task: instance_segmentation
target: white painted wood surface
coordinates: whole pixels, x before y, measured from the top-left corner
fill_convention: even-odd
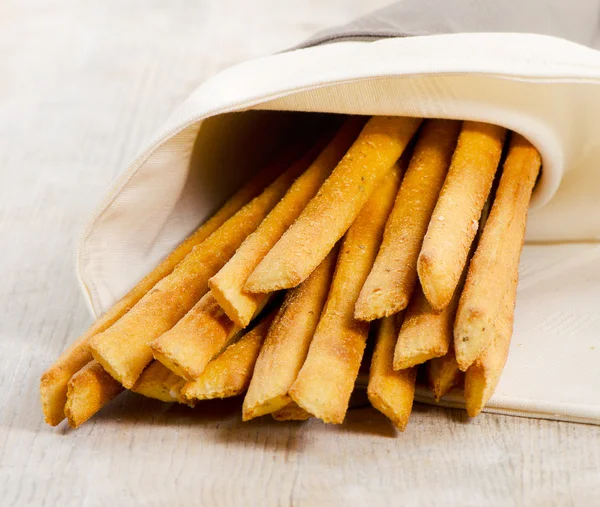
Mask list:
[[[205,404],[194,410],[157,403],[126,394],[77,431],[45,426],[38,405],[38,375],[91,321],[76,283],[73,266],[74,240],[83,222],[116,173],[123,168],[163,119],[202,79],[231,64],[292,45],[323,27],[348,20],[390,0],[362,1],[162,1],[136,0],[39,2],[10,0],[0,3],[0,506],[240,505],[513,505],[600,505],[600,427],[486,415],[468,423],[463,412],[417,406],[406,433],[398,436],[383,416],[368,408],[350,411],[346,425],[332,428],[316,422],[281,424],[268,419],[241,424],[237,403]]]

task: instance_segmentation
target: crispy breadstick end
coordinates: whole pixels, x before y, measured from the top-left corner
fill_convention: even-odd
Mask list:
[[[243,420],[247,420],[280,410],[291,402],[288,391],[304,362],[328,293],[337,257],[338,248],[334,247],[324,260],[302,284],[288,292],[272,325],[257,360],[249,387],[243,403]]]
[[[422,127],[409,166],[403,179],[391,214],[386,224],[382,243],[372,270],[367,279],[357,302],[355,313],[356,318],[369,321],[396,313],[406,308],[408,304],[417,280],[417,261],[429,222],[445,178],[458,137],[461,125],[459,121],[445,120],[429,120]]]
[[[303,158],[283,173],[257,197],[235,214],[202,243],[194,248],[191,252],[175,269],[171,274],[164,278],[125,315],[109,329],[94,337],[91,342],[92,354],[114,378],[127,388],[131,388],[152,359],[150,343],[174,326],[198,301],[208,290],[207,281],[230,259],[246,237],[255,230],[258,225],[281,198],[295,179],[309,163],[311,163]]]
[[[76,428],[88,420],[95,414],[105,405],[123,391],[123,387],[106,372],[99,363],[95,361],[91,361],[72,377],[68,383],[67,398],[65,406],[65,414],[69,424],[72,428]]]
[[[274,316],[276,312],[272,312],[255,327],[208,364],[201,375],[196,380],[186,383],[183,387],[181,393],[186,399],[191,400],[195,399],[200,400],[231,397],[239,395],[245,392],[250,382],[255,363]]]
[[[298,286],[319,265],[334,245],[343,235],[354,221],[378,184],[399,158],[420,124],[420,118],[383,117],[371,117],[353,144],[316,195],[308,204],[296,221],[284,234],[250,276],[245,285],[246,291],[262,293]]]
[[[181,389],[184,385],[186,381],[181,377],[177,375],[157,361],[152,361],[146,368],[131,390],[146,397],[156,399],[165,402],[177,402],[185,404],[189,404],[188,400],[181,396]]]
[[[461,296],[454,328],[454,335],[456,356],[460,369],[465,371],[489,344],[492,336],[492,330],[501,306],[503,297],[517,273],[524,240],[529,202],[541,165],[541,158],[537,150],[519,134],[513,134],[495,198],[490,214],[473,258],[470,264],[464,289]]]
[[[299,406],[326,422],[339,424],[343,422],[362,358],[370,324],[354,319],[354,308],[360,291],[371,268],[381,241],[384,226],[399,188],[400,170],[397,164],[393,169],[384,176],[381,182],[348,231],[342,243],[330,291],[304,364],[289,391],[289,395]]]
[[[423,291],[433,308],[440,310],[448,305],[457,286],[468,256],[469,250],[478,229],[478,223],[484,205],[489,194],[502,152],[506,132],[505,128],[477,122],[465,121],[463,125],[447,176],[431,218],[417,263],[418,274]]]
[[[303,421],[307,420],[313,416],[311,414],[293,402],[289,402],[287,405],[271,414],[273,418],[278,421]]]
[[[199,377],[208,363],[230,342],[241,329],[227,316],[214,297],[212,292],[208,292],[175,326],[152,343],[151,347],[155,358],[173,372],[189,381]]]
[[[467,413],[471,418],[478,415],[490,399],[498,384],[503,369],[507,361],[513,328],[514,316],[518,279],[518,275],[511,280],[511,285],[503,297],[500,311],[495,319],[492,340],[490,344],[470,367],[465,374],[465,385],[464,394]]]
[[[75,342],[68,348],[50,368],[43,373],[40,382],[40,395],[42,410],[46,423],[52,426],[58,425],[65,417],[65,405],[67,401],[68,384],[73,375],[91,361],[93,358],[89,350],[89,342],[90,338],[112,325],[113,319],[108,314],[106,319],[100,318]]]
[[[463,379],[464,374],[460,370],[456,361],[452,342],[448,351],[444,356],[435,358],[427,362],[426,368],[428,384],[437,402],[454,387],[460,385]]]
[[[281,152],[276,158],[226,201],[220,209],[174,250],[155,268],[147,275],[127,294],[103,315],[97,319],[87,331],[62,354],[59,358],[41,377],[40,388],[42,408],[46,422],[55,427],[65,418],[64,410],[67,399],[67,385],[72,376],[93,359],[89,346],[90,339],[109,328],[126,313],[152,289],[158,282],[171,273],[175,267],[188,255],[195,246],[201,243],[226,221],[257,195],[287,167],[298,153],[299,147],[295,145]]]
[[[424,363],[430,359],[443,356],[447,353],[453,336],[453,324],[456,311],[457,296],[455,299],[456,303],[448,305],[443,311],[437,311],[432,308],[419,286],[416,290],[409,304],[395,347],[393,364],[394,370],[401,370]]]
[[[212,293],[227,314],[237,325],[244,327],[248,325],[257,308],[264,298],[263,294],[250,293],[243,289],[248,277],[289,226],[293,223],[314,195],[356,138],[364,122],[361,118],[356,117],[348,120],[303,174],[295,181],[282,199],[273,209],[255,231],[247,238],[229,261],[209,282]]]
[[[372,359],[367,390],[368,398],[373,406],[391,420],[400,431],[404,431],[408,422],[412,409],[414,397],[417,366],[398,371],[393,370],[393,358],[396,339],[402,318],[402,314],[397,314],[381,320],[378,328],[375,348]]]

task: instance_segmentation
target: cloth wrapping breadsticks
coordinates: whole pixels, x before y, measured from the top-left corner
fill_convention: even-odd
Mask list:
[[[521,133],[537,147],[543,157],[543,171],[533,196],[521,266],[514,334],[507,366],[486,411],[600,424],[600,144],[600,29],[597,25],[600,8],[596,1],[474,2],[470,1],[406,0],[347,26],[320,34],[297,48],[237,65],[206,81],[172,114],[150,142],[116,180],[85,227],[78,246],[77,266],[80,282],[93,314],[98,317],[197,226],[269,157],[269,153],[304,126],[320,121],[319,113],[402,115],[429,118],[469,119],[496,124]],[[461,398],[452,394],[440,403],[462,407]],[[416,400],[433,402],[431,395],[417,388]]]

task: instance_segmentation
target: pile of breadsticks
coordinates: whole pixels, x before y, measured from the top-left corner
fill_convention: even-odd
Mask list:
[[[437,400],[455,386],[463,386],[468,415],[476,416],[491,397],[505,363],[512,332],[520,256],[524,238],[528,204],[542,163],[539,153],[526,139],[501,127],[476,122],[398,117],[351,117],[309,142],[297,141],[279,151],[277,156],[76,341],[41,377],[41,401],[47,423],[55,426],[66,417],[72,427],[82,424],[124,389],[165,401],[194,405],[200,400],[245,395],[242,411],[244,421],[270,413],[276,420],[319,418],[326,422],[343,423],[370,333],[375,344],[368,376],[368,400],[403,431],[412,409],[418,364],[425,364],[429,384]]]

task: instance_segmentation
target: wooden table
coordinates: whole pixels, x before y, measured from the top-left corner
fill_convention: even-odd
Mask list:
[[[91,322],[74,276],[74,242],[82,224],[111,181],[173,109],[202,79],[235,62],[290,46],[325,26],[346,21],[389,1],[330,1],[154,1],[144,0],[57,2],[42,4],[11,0],[0,5],[0,273],[0,506],[195,505],[436,505],[600,505],[600,427],[486,415],[468,422],[464,413],[417,405],[407,432],[398,436],[384,416],[369,408],[352,410],[345,425],[333,428],[314,421],[301,424],[277,424],[267,419],[241,424],[238,403],[205,404],[192,411],[125,394],[78,431],[44,425],[38,404],[38,375]]]

